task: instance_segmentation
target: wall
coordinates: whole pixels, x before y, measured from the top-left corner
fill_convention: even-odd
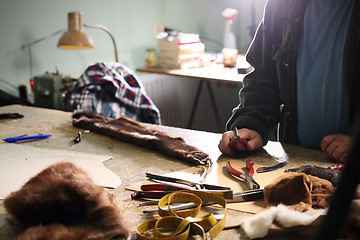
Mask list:
[[[22,48],[22,45],[31,43],[38,39],[48,36],[60,29],[67,30],[67,13],[73,11],[83,11],[83,21],[88,24],[102,24],[108,27],[114,34],[118,47],[119,61],[133,69],[144,65],[145,49],[157,47],[157,42],[153,35],[153,25],[158,24],[166,24],[170,27],[186,32],[198,33],[202,38],[207,51],[220,51],[222,47],[225,19],[221,14],[225,8],[235,8],[239,10],[239,15],[233,25],[233,29],[237,39],[238,50],[246,50],[250,43],[251,39],[248,28],[251,24],[251,4],[254,3],[256,8],[255,18],[256,24],[261,20],[265,0],[106,0],[102,1],[88,0],[0,0],[0,89],[18,97],[17,87],[21,84],[26,84],[31,98],[29,79],[43,74],[47,71],[54,72],[57,65],[61,73],[76,78],[80,76],[88,66],[98,61],[114,61],[114,54],[113,47],[110,37],[100,29],[84,28],[86,32],[95,39],[95,49],[85,50],[61,50],[56,48],[60,34],[48,38],[33,45],[29,48]],[[29,50],[31,50],[31,62],[29,56]],[[140,78],[143,74],[137,73]]]

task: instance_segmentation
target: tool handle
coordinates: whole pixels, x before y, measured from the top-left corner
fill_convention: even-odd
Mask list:
[[[254,170],[253,165],[254,167],[254,162],[252,161],[246,161],[246,167],[248,170],[248,174],[252,176],[254,174]]]
[[[159,199],[168,194],[174,192],[172,191],[135,191],[131,193],[131,198],[132,200],[136,199],[145,198]]]
[[[345,164],[335,164],[337,165],[333,165],[329,168],[331,169],[336,170],[342,170],[345,166]]]
[[[187,188],[185,188],[174,186],[163,184],[146,184],[141,186],[141,190],[146,191],[168,191],[183,190]]]
[[[242,178],[243,178],[243,175],[244,173],[237,170],[231,166],[230,161],[227,161],[226,166],[227,171],[231,174],[237,177]]]
[[[239,137],[236,137],[232,139],[228,144],[228,145],[230,149],[234,150],[235,146],[235,143],[238,142],[239,142],[245,145],[247,144],[247,140],[243,138]]]
[[[248,143],[249,142],[245,139],[240,137],[240,141],[239,139],[240,143],[244,144],[244,145]]]
[[[228,144],[229,148],[233,150],[235,146],[235,141],[233,138]]]

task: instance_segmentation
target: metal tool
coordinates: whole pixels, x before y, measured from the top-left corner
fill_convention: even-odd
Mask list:
[[[78,136],[75,138],[73,140],[74,143],[79,143],[82,139],[82,134],[80,130],[78,133]]]
[[[166,176],[158,175],[150,173],[146,173],[146,177],[147,177],[152,180],[160,181],[163,184],[167,184],[172,183],[181,184],[188,187],[191,187],[192,189],[204,191],[217,193],[222,195],[223,197],[227,199],[231,199],[233,196],[233,192],[231,188],[232,187],[227,186],[215,185],[203,183],[202,181],[196,182],[191,181],[183,179],[170,177]]]
[[[287,165],[287,164],[286,160],[285,162],[283,162],[276,164],[272,166],[265,167],[261,167],[257,168],[256,172],[259,173],[261,173],[273,171],[281,168]]]
[[[203,183],[205,180],[207,176],[211,169],[212,164],[211,160],[208,160],[207,162],[208,168],[204,167],[206,166],[201,166],[203,170],[203,171],[200,177],[199,182],[199,183]]]
[[[285,174],[287,172],[299,172],[302,167],[302,166],[293,168],[286,169],[284,170]]]
[[[0,113],[0,119],[15,119],[22,118],[25,116],[19,113]]]
[[[234,193],[233,199],[230,199],[226,201],[229,203],[247,202],[250,201],[260,200],[264,199],[264,190],[262,189],[252,189],[254,190],[250,190]]]
[[[248,185],[250,189],[260,189],[260,185],[256,182],[252,176],[254,172],[253,167],[253,163],[252,161],[248,161],[246,164],[249,173],[244,173],[236,169],[231,166],[230,162],[229,160],[226,164],[226,168],[227,170],[231,175],[241,179],[241,180],[246,182]]]
[[[264,193],[263,189],[255,189],[253,190],[249,190],[236,193],[234,193],[233,198],[234,199],[226,199],[227,203],[233,203],[246,202],[260,200],[264,199]],[[175,206],[172,206],[171,209],[175,211],[189,209],[197,206],[193,203],[179,203]],[[158,205],[158,201],[148,201],[140,204],[138,205],[140,206]],[[143,213],[153,213],[158,211],[158,209],[153,209],[149,210],[144,210]],[[204,202],[203,201],[202,206],[209,206],[214,204],[215,203],[209,202]]]
[[[247,140],[243,138],[240,137],[238,133],[238,130],[235,126],[234,131],[234,136],[235,136],[229,143],[229,147],[232,149],[236,148],[235,147],[235,143],[238,142],[239,142],[245,145],[246,143],[247,145]]]

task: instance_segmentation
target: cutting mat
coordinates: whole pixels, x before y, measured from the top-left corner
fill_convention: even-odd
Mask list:
[[[55,149],[42,148],[20,145],[22,144],[1,142],[0,145],[0,180],[1,184],[0,193],[0,199],[3,199],[10,193],[17,190],[33,176],[35,175],[43,169],[57,162],[64,161],[72,162],[87,172],[89,175],[97,185],[111,188],[115,188],[121,184],[121,178],[104,166],[103,162],[112,158],[111,156],[98,155],[72,151],[67,151]]]

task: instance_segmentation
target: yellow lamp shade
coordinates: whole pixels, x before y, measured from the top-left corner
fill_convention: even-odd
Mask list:
[[[61,37],[58,42],[58,48],[63,49],[86,49],[93,48],[94,46],[94,41],[89,35],[84,32],[83,33],[82,13],[78,12],[71,12],[69,13],[68,14],[68,31],[64,33]]]

